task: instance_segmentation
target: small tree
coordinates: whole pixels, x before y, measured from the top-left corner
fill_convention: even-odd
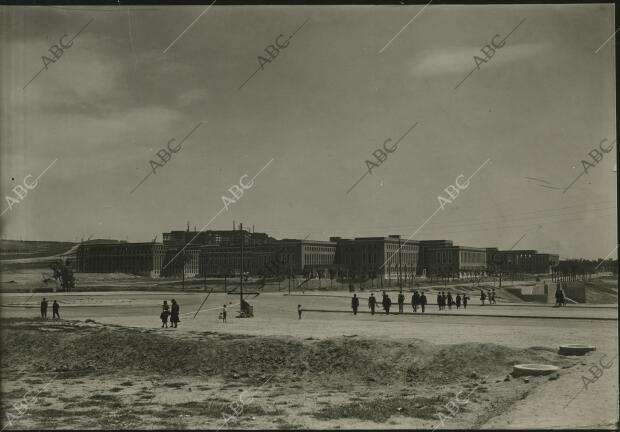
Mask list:
[[[53,273],[53,277],[58,285],[59,281],[61,288],[65,291],[71,291],[74,287],[75,281],[73,273],[71,269],[61,260],[58,260],[49,265]]]

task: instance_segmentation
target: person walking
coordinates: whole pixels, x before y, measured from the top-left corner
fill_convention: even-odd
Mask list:
[[[417,308],[419,304],[420,300],[420,296],[417,290],[416,290],[412,296],[412,304],[413,312],[415,313],[417,312]]]
[[[496,303],[496,294],[495,289],[492,289],[491,296],[491,301],[494,306]]]
[[[43,298],[40,305],[41,317],[42,319],[46,319],[47,317],[48,302],[47,301],[45,298]]]
[[[227,308],[225,304],[224,303],[221,315],[222,317],[222,322],[225,323],[227,322]],[[298,305],[298,310],[300,320],[301,318],[301,305]]]
[[[386,315],[389,315],[389,311],[392,303],[390,298],[389,295],[386,294],[385,301],[385,307],[384,305]]]
[[[359,306],[359,297],[358,299],[355,293],[351,301],[351,306],[353,310],[353,314],[356,315],[357,315],[357,311]]]
[[[398,296],[397,301],[398,301],[399,313],[401,313],[401,315],[404,311],[404,306],[405,296],[401,291]]]
[[[178,304],[175,299],[171,299],[171,310],[170,321],[173,328],[177,328],[177,325],[180,321],[179,317],[180,309],[180,308]]]
[[[469,300],[469,297],[465,294],[463,294],[463,305],[464,309],[466,309],[468,300]]]
[[[373,292],[371,294],[368,300],[368,307],[369,307],[371,311],[371,315],[375,315],[376,299]]]
[[[437,300],[436,298],[438,309],[441,310],[442,310],[442,299],[441,292],[438,292],[437,295]]]
[[[457,311],[460,307],[461,305],[461,298],[460,293],[457,293],[455,300]]]
[[[166,300],[164,300],[162,307],[162,311],[160,315],[160,318],[162,322],[162,328],[168,328],[168,319],[170,315],[169,305],[168,305]]]
[[[53,311],[53,319],[57,319],[56,318],[60,319],[59,312],[59,305],[57,301],[55,300],[54,299],[52,307]]]
[[[427,299],[423,291],[420,296],[420,304],[422,313],[426,312],[425,311],[425,307],[427,303]]]
[[[447,299],[447,303],[450,311],[453,304],[453,300],[452,296],[450,292],[448,292]]]
[[[298,314],[300,320],[302,316],[302,308],[300,304],[299,303],[297,308]]]
[[[480,298],[482,305],[486,304],[484,303],[486,298],[486,296],[483,290],[480,290]]]

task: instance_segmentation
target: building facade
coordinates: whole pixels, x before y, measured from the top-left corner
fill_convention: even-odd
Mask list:
[[[120,242],[118,243],[96,244],[81,244],[78,248],[76,255],[76,267],[78,272],[87,273],[127,273],[155,277],[159,277],[165,254],[163,243],[134,243]]]
[[[332,242],[311,240],[284,239],[271,241],[261,245],[244,247],[243,254],[243,272],[255,275],[269,276],[302,275],[328,277],[329,271],[333,269],[336,250],[336,244]],[[241,246],[201,247],[200,273],[204,275],[239,275],[241,270]]]
[[[417,241],[401,239],[399,235],[391,235],[387,237],[358,237],[354,239],[343,239],[339,237],[333,237],[329,239],[337,244],[337,250],[335,260],[335,264],[341,277],[347,277],[355,279],[409,279],[414,277],[418,265],[419,245]]]
[[[424,254],[424,265],[427,271],[427,276],[436,277],[445,277],[456,278],[486,275],[487,264],[486,249],[481,248],[457,246],[426,247]]]

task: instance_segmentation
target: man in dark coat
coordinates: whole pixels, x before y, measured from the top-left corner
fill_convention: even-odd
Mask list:
[[[371,314],[373,315],[375,314],[376,298],[374,297],[374,293],[371,293],[371,294],[368,300],[368,305],[371,310]]]
[[[413,312],[417,312],[417,306],[419,305],[420,301],[420,296],[418,292],[416,291],[415,291],[412,297],[412,302]]]
[[[356,316],[359,305],[359,297],[358,299],[355,293],[351,301],[351,306],[353,310],[353,314]]]
[[[40,305],[41,317],[42,319],[46,319],[47,315],[48,303],[44,297]]]
[[[463,305],[464,309],[466,309],[468,300],[469,300],[469,297],[465,294],[463,294]]]
[[[180,310],[180,308],[178,304],[175,299],[171,299],[171,310],[170,321],[172,325],[173,328],[177,328],[177,323],[180,322],[179,316]]]
[[[419,300],[421,307],[422,313],[426,312],[425,311],[425,307],[427,303],[427,299],[423,291],[420,296],[420,300]]]
[[[443,292],[441,293],[442,299],[442,308],[444,311],[447,303],[447,298],[445,292]]]
[[[387,314],[389,314],[390,306],[391,308],[391,302],[392,304],[390,297],[386,293],[384,307],[386,315]]]
[[[52,306],[53,312],[53,319],[57,319],[56,318],[60,319],[59,312],[59,305],[57,301],[55,299]]]
[[[404,311],[404,306],[405,296],[401,291],[398,296],[397,301],[398,301],[399,313],[403,313]]]
[[[447,304],[450,311],[451,309],[451,308],[453,304],[453,300],[452,296],[450,292],[448,292],[447,299]]]
[[[457,293],[455,301],[456,302],[456,306],[457,310],[460,308],[461,304],[461,298],[460,293]]]
[[[438,292],[436,302],[437,300],[437,305],[440,311],[442,308],[442,299],[441,292]]]

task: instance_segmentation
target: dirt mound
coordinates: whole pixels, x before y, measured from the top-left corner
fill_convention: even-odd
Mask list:
[[[7,369],[24,368],[31,370],[84,373],[129,371],[149,373],[196,375],[219,375],[235,379],[263,380],[268,376],[328,378],[335,375],[354,381],[390,382],[395,380],[447,382],[498,373],[508,373],[514,363],[535,363],[552,358],[557,366],[564,360],[551,351],[537,349],[517,350],[494,344],[464,344],[448,346],[439,346],[418,340],[383,340],[343,337],[320,340],[299,340],[295,338],[239,336],[205,333],[203,339],[187,339],[178,334],[174,337],[159,334],[153,331],[65,322],[56,324],[21,321],[17,323],[2,326],[2,367]]]
[[[519,363],[542,363],[550,361],[564,364],[562,359],[555,354],[554,350],[545,348],[515,349],[496,344],[482,343],[468,343],[440,347],[428,364],[421,368],[415,366],[408,368],[407,375],[417,380],[437,382],[452,382],[456,380],[468,378],[481,378],[491,375],[501,374],[511,370],[513,365]]]

